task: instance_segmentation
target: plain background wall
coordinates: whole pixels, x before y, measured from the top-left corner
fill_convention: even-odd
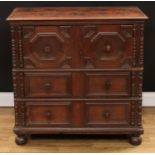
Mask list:
[[[139,2],[141,1],[133,2],[110,2],[106,1],[102,2],[97,1],[95,2],[78,2],[74,1],[70,2],[57,1],[53,2],[40,2],[42,1],[36,2],[28,2],[30,1],[25,2],[23,1],[15,2],[9,1],[11,2],[6,2],[2,1],[4,2],[0,2],[0,92],[12,92],[12,77],[11,70],[12,66],[11,49],[10,35],[9,24],[5,19],[11,12],[15,7],[19,7],[48,6],[79,6],[137,6],[141,8],[146,14],[150,19],[146,22],[145,27],[145,41],[144,58],[145,56],[144,63],[144,84],[143,91],[155,91],[155,2]]]

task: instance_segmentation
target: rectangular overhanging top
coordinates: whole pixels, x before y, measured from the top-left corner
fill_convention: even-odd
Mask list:
[[[25,8],[19,7],[21,8],[15,8],[8,18],[6,19],[9,21],[23,21],[30,20],[28,21],[45,20],[47,21],[52,20],[58,20],[56,21],[63,20],[109,20],[113,19],[120,20],[145,20],[149,18],[137,7],[31,7]]]

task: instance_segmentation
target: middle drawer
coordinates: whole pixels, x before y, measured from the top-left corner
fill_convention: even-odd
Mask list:
[[[131,72],[52,72],[54,73],[48,72],[25,72],[24,75],[25,87],[24,85],[25,91],[25,97],[32,98],[87,98],[110,97],[129,97],[131,94]]]
[[[24,76],[25,82],[25,96],[28,97],[36,97],[38,98],[43,97],[47,98],[52,97],[71,97],[72,92],[72,88],[71,86],[72,82],[72,78],[71,73],[36,73],[32,72],[34,73],[29,72],[31,73],[25,73],[25,78]]]
[[[113,97],[120,96],[125,97],[129,97],[131,93],[131,72],[86,72],[85,75],[85,96],[88,97],[106,97],[108,96]]]

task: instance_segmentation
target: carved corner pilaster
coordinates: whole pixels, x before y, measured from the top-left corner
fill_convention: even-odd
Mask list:
[[[15,126],[24,126],[25,124],[25,103],[24,102],[16,101],[15,102]]]
[[[16,98],[18,96],[17,85],[17,73],[15,72],[12,73],[13,79],[13,83],[14,97]]]
[[[23,56],[22,41],[22,28],[21,26],[11,25],[11,41],[12,51],[12,55],[13,67],[16,68],[22,68],[23,66]]]
[[[130,122],[131,126],[137,126],[141,127],[142,125],[142,101],[140,100],[136,100],[138,101],[132,101],[131,104],[131,118],[130,116],[131,120],[131,124]]]
[[[138,96],[141,97],[142,97],[142,93],[143,85],[143,72],[138,72],[138,77],[137,75],[138,79]]]
[[[16,37],[15,32],[15,26],[12,26],[11,24],[11,39],[12,51],[12,55],[13,67],[16,68],[17,66],[17,55],[15,41],[15,35]]]
[[[137,49],[137,26],[135,23],[133,26],[133,54],[132,52],[133,62],[132,60],[133,64],[133,67],[137,66],[136,65],[137,60],[136,59],[137,55],[136,57]]]
[[[135,126],[135,120],[136,120],[135,116],[136,116],[135,110],[136,104],[135,106],[135,101],[131,101],[131,118],[130,116],[131,120],[130,122],[131,126]]]
[[[19,67],[22,68],[23,68],[23,53],[22,40],[22,27],[20,26],[17,27],[18,37],[18,47],[19,61]]]
[[[132,91],[131,93],[133,98],[134,97],[136,96],[136,72],[132,72],[132,90],[131,88]]]
[[[142,125],[142,101],[138,101],[137,108],[137,125],[141,127]]]
[[[21,72],[19,74],[20,88],[20,96],[23,97],[24,97],[24,74],[25,73]]]
[[[13,74],[13,83],[14,97],[17,98],[24,97],[24,93],[25,95],[24,90],[24,73],[23,72],[19,72],[13,71],[12,76]]]
[[[144,26],[142,23],[140,26],[140,39],[139,52],[140,52],[139,55],[140,60],[139,61],[139,65],[142,66],[143,66],[144,60]]]

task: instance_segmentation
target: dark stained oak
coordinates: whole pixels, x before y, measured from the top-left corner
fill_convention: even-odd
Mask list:
[[[142,120],[142,100],[143,68],[143,59],[144,21],[148,18],[139,8],[135,7],[57,7],[50,7],[38,8],[16,8],[7,19],[10,22],[12,38],[13,77],[13,81],[15,108],[15,124],[14,131],[17,136],[15,142],[20,145],[25,144],[29,135],[34,134],[107,134],[124,134],[129,136],[130,144],[137,145],[141,143],[140,135],[143,134]]]

